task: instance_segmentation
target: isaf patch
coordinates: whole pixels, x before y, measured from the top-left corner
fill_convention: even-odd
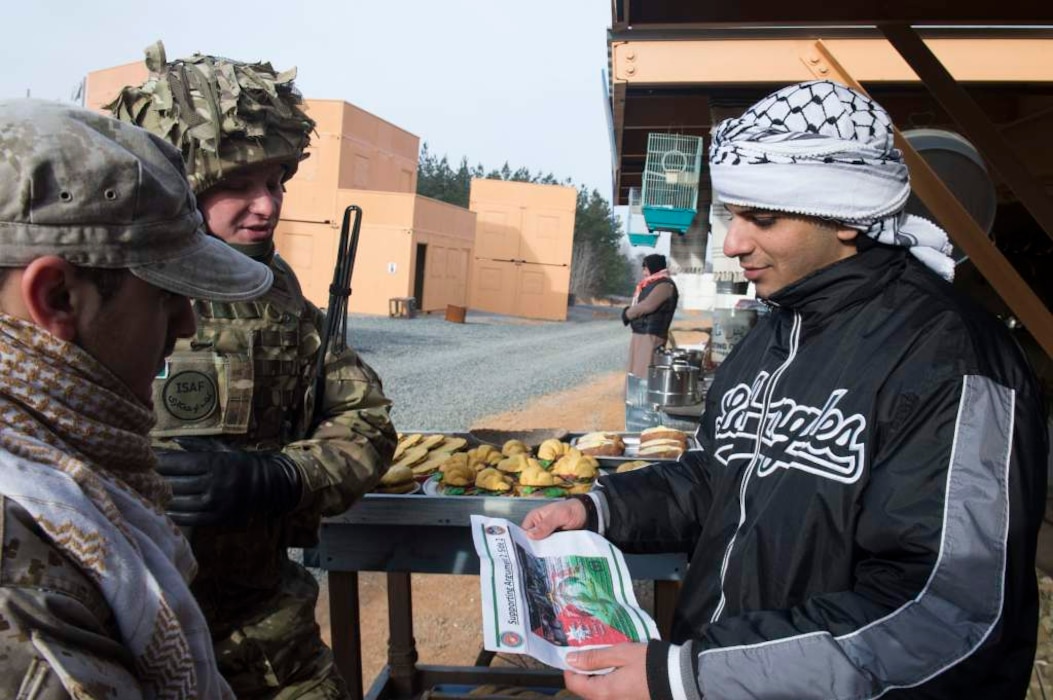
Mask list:
[[[212,378],[198,371],[184,371],[176,374],[166,381],[162,390],[162,402],[165,409],[179,420],[189,421],[201,420],[212,414],[218,406],[218,393],[216,385]]]

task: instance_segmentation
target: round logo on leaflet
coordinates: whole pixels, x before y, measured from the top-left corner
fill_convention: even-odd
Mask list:
[[[522,645],[524,640],[518,633],[512,632],[506,632],[501,635],[501,642],[503,646],[510,647],[518,647]]]
[[[503,527],[499,526],[488,526],[485,531],[488,535],[497,536],[504,535],[506,531]]]
[[[218,403],[218,394],[216,385],[212,378],[202,372],[194,371],[182,371],[167,379],[162,391],[162,400],[164,408],[178,419],[186,421],[196,421],[207,417],[215,411]]]

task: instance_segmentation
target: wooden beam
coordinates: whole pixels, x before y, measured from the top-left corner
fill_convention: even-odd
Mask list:
[[[969,139],[1032,215],[1043,230],[1053,239],[1053,202],[1016,155],[1009,143],[1002,137],[991,122],[909,25],[893,23],[883,23],[878,26],[891,43],[921,78],[932,95],[955,121]]]
[[[951,25],[1034,25],[1053,24],[1053,6],[1046,0],[1003,0],[999,2],[967,2],[949,3],[944,0],[839,0],[833,3],[788,3],[783,0],[752,0],[748,2],[685,2],[681,0],[623,0],[626,23],[641,29],[651,24],[723,26],[764,25],[808,25],[875,24],[881,21],[901,21],[916,24]]]
[[[1022,278],[924,159],[894,126],[897,147],[902,151],[910,172],[912,188],[957,245],[961,248],[1014,314],[1024,325],[1049,356],[1053,358],[1053,315]],[[824,77],[844,83],[865,94],[865,89],[839,63],[836,57],[821,40],[815,43],[815,50],[822,59],[818,62],[811,61],[811,55],[802,56],[802,60],[813,66],[817,77]]]
[[[815,37],[775,38],[612,41],[610,45],[613,83],[625,82],[635,86],[679,86],[782,85],[811,79],[814,75],[797,59],[814,44]],[[958,81],[972,82],[1053,83],[1053,38],[967,38],[935,38],[927,40],[933,52]],[[919,78],[905,59],[883,37],[847,38],[825,40],[847,70],[861,82],[919,83]]]

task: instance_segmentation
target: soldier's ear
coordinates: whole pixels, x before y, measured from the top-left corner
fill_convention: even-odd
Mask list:
[[[840,227],[837,231],[836,235],[839,240],[844,243],[851,243],[857,240],[860,232],[857,229],[845,227]]]
[[[92,285],[78,276],[75,267],[64,259],[54,256],[46,256],[36,259],[27,265],[22,274],[20,288],[25,320],[29,320],[56,337],[69,342],[76,338],[78,316],[85,311],[90,301],[88,294]]]

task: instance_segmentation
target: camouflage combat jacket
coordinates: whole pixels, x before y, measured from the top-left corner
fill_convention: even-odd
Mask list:
[[[13,501],[0,496],[0,698],[17,698],[27,700],[64,700],[71,697],[64,684],[82,688],[94,698],[142,698],[131,656],[123,646],[114,617],[101,592],[80,568],[57,549],[23,508]]]
[[[192,438],[189,449],[282,450],[299,468],[304,486],[301,504],[286,517],[257,516],[242,527],[195,527],[189,536],[201,570],[192,588],[212,629],[222,672],[240,695],[237,679],[231,677],[231,664],[251,675],[249,659],[225,662],[221,655],[231,640],[266,637],[276,648],[247,650],[271,676],[267,683],[281,685],[283,670],[271,668],[280,643],[296,636],[290,627],[314,626],[313,611],[317,588],[303,583],[311,577],[288,559],[286,548],[315,545],[321,516],[341,513],[375,485],[390,464],[396,438],[379,378],[352,350],[327,358],[322,416],[312,417],[317,355],[324,315],[304,298],[293,271],[275,254],[270,264],[276,278],[272,289],[256,302],[220,303],[194,300],[198,329],[194,338],[179,341],[164,370],[154,383],[154,400],[158,422],[152,434],[158,447],[172,448],[171,437]],[[274,623],[284,628],[275,635]]]

